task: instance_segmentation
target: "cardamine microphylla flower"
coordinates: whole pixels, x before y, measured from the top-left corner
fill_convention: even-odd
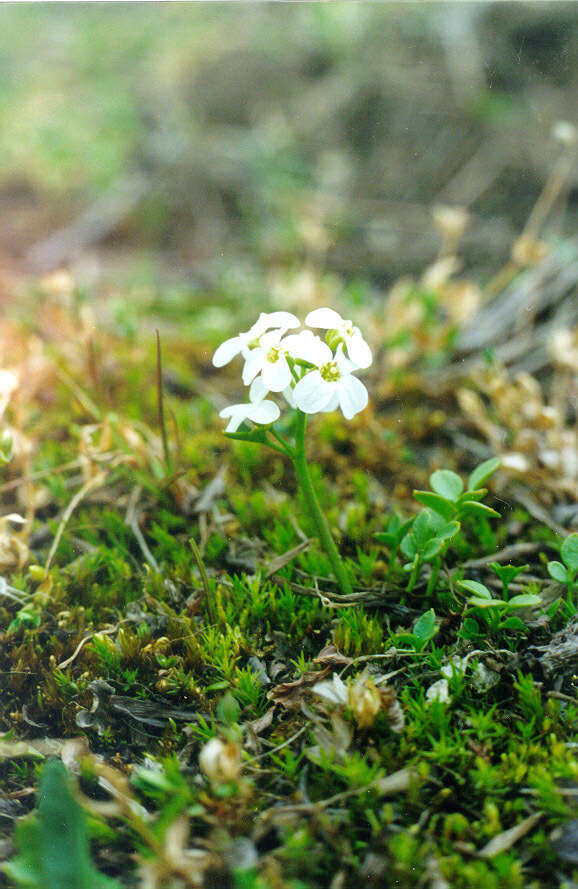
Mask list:
[[[358,327],[354,326],[350,320],[345,320],[334,310],[330,308],[320,308],[314,310],[307,315],[305,322],[309,327],[326,329],[331,332],[335,331],[338,339],[342,340],[346,348],[349,359],[359,368],[368,368],[372,362],[372,353],[370,347],[364,339]]]
[[[257,321],[249,330],[227,340],[217,348],[212,363],[219,368],[240,354],[244,358],[243,382],[250,387],[249,402],[227,406],[219,415],[229,420],[225,431],[235,438],[265,445],[292,461],[302,493],[335,576],[344,594],[351,595],[353,591],[348,573],[341,560],[326,519],[319,503],[307,464],[305,437],[308,414],[331,411],[340,407],[345,417],[349,420],[367,406],[368,394],[364,384],[353,375],[355,371],[370,365],[372,360],[371,350],[358,329],[332,309],[326,308],[310,312],[305,323],[328,330],[324,341],[310,330],[287,334],[301,323],[289,312],[262,313]],[[286,433],[273,425],[281,413],[276,403],[265,398],[268,392],[281,393],[296,414],[290,441],[285,437]],[[237,431],[246,419],[267,428]],[[364,704],[366,708],[372,705],[368,697]]]
[[[351,374],[358,367],[344,356],[341,344],[334,357],[327,344],[322,343],[318,354],[319,364],[297,382],[293,391],[293,397],[296,407],[307,414],[331,411],[340,407],[346,419],[350,419],[367,406],[369,393],[363,383]]]
[[[261,336],[273,328],[284,331],[299,327],[301,322],[291,313],[283,311],[269,313],[261,313],[258,320],[249,330],[227,340],[218,347],[213,357],[213,366],[221,367],[229,363],[236,355],[241,354],[246,358],[251,347],[258,346]]]

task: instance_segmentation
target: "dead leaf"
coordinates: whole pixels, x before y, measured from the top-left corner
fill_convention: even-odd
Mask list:
[[[492,859],[500,853],[509,850],[513,845],[530,832],[543,816],[544,812],[538,812],[528,817],[512,828],[503,832],[492,839],[478,853],[478,857]]]

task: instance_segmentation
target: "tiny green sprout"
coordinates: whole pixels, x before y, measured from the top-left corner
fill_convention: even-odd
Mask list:
[[[436,623],[436,616],[433,608],[427,611],[418,618],[415,622],[410,633],[399,633],[391,638],[396,647],[406,646],[414,648],[418,652],[423,651],[429,642],[434,638],[437,633],[439,628]]]
[[[566,537],[561,546],[560,552],[564,565],[559,561],[550,561],[547,566],[550,576],[559,583],[566,584],[569,596],[573,596],[578,591],[578,533],[572,533]]]
[[[502,584],[502,594],[504,599],[507,600],[509,592],[509,585],[518,575],[528,570],[529,566],[527,564],[522,566],[514,566],[510,564],[506,565],[502,565],[497,562],[491,562],[488,567],[492,569],[499,578]]]
[[[458,581],[457,586],[471,594],[467,601],[468,609],[464,627],[466,638],[474,638],[478,630],[478,624],[480,620],[487,625],[489,632],[493,635],[509,630],[522,631],[526,629],[524,622],[511,612],[522,608],[534,607],[542,603],[541,596],[529,593],[516,595],[508,599],[495,599],[489,589],[482,583],[472,580]]]
[[[380,544],[387,546],[390,550],[390,554],[388,566],[388,578],[391,576],[397,555],[398,550],[402,540],[412,523],[413,519],[403,520],[401,516],[395,513],[389,517],[386,531],[382,532],[378,532],[374,534],[374,539]]]
[[[418,578],[422,566],[426,563],[432,563],[432,570],[428,584],[427,594],[432,593],[441,565],[443,556],[447,550],[450,542],[460,530],[460,524],[456,521],[446,521],[440,514],[426,508],[420,512],[413,522],[411,528],[401,541],[401,551],[408,561],[403,567],[410,575],[407,587],[408,594],[412,591]]]
[[[480,502],[488,491],[483,485],[492,474],[499,468],[500,462],[498,458],[491,458],[478,466],[469,476],[466,490],[464,490],[464,483],[458,474],[449,470],[439,470],[433,473],[429,479],[432,491],[415,490],[413,495],[423,505],[437,513],[447,521],[462,521],[467,518],[474,517],[499,517],[499,513],[490,507]]]

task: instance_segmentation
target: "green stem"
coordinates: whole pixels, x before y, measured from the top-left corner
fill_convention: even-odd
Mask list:
[[[430,597],[433,594],[437,580],[439,576],[441,568],[441,559],[438,558],[434,560],[431,565],[431,571],[426,590],[426,598]]]
[[[333,573],[344,594],[351,595],[353,590],[334,541],[326,519],[321,509],[310,477],[305,448],[305,432],[307,419],[306,414],[297,409],[295,436],[295,449],[293,461],[297,477],[311,516],[315,524],[320,541],[330,561]]]
[[[408,583],[406,590],[406,594],[410,594],[413,590],[418,577],[419,571],[421,567],[421,562],[418,555],[416,555],[413,562],[411,571]]]

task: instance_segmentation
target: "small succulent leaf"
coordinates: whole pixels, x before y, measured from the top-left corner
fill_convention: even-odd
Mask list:
[[[460,513],[464,515],[482,515],[488,517],[500,517],[501,514],[492,508],[484,504],[474,501],[464,501],[459,505]]]
[[[463,490],[463,482],[459,475],[452,471],[448,470],[438,470],[431,475],[429,480],[433,490],[444,498],[453,502],[456,502]]]
[[[464,580],[462,581],[458,581],[457,585],[462,588],[478,596],[488,600],[492,600],[492,595],[489,589],[484,584],[471,580]]]
[[[416,541],[414,535],[410,532],[402,539],[400,547],[402,552],[404,556],[409,559],[414,559],[416,556],[418,551]]]
[[[413,635],[423,644],[432,638],[437,633],[436,622],[436,616],[433,609],[430,609],[419,617],[413,627]]]
[[[461,494],[457,501],[458,505],[465,501],[478,501],[482,499],[488,492],[488,488],[483,488],[476,490],[468,490]]]
[[[442,524],[435,528],[436,536],[444,541],[453,538],[459,531],[461,527],[460,523],[456,521],[453,521],[448,523]]]
[[[509,629],[513,630],[522,631],[527,630],[526,624],[519,618],[514,616],[510,616],[499,622],[499,629]]]
[[[513,597],[508,600],[508,606],[511,608],[532,607],[541,604],[542,600],[540,596],[535,594],[520,594]]]
[[[415,539],[417,547],[421,547],[433,534],[430,525],[431,520],[430,518],[431,514],[426,510],[422,510],[414,520],[412,528],[412,533]]]
[[[428,561],[436,557],[441,552],[443,541],[439,538],[432,538],[427,541],[421,552],[422,558],[424,561]]]
[[[578,533],[573,533],[566,537],[561,547],[561,556],[567,567],[573,572],[578,571]]]
[[[459,634],[462,638],[471,639],[469,638],[474,638],[479,635],[479,626],[478,622],[475,618],[471,617],[465,617],[462,624],[462,627]]]
[[[491,458],[482,463],[477,468],[473,470],[468,479],[468,488],[472,490],[476,490],[482,487],[487,480],[500,466],[500,458]]]
[[[507,603],[502,600],[482,598],[474,596],[468,599],[467,602],[470,606],[484,609],[493,608],[498,608],[502,609],[507,607]]]
[[[566,567],[558,561],[550,561],[547,566],[548,572],[553,579],[561,583],[567,583],[569,579]]]
[[[418,502],[444,517],[447,521],[455,515],[455,505],[440,495],[435,493],[426,491],[414,490],[413,495]]]

